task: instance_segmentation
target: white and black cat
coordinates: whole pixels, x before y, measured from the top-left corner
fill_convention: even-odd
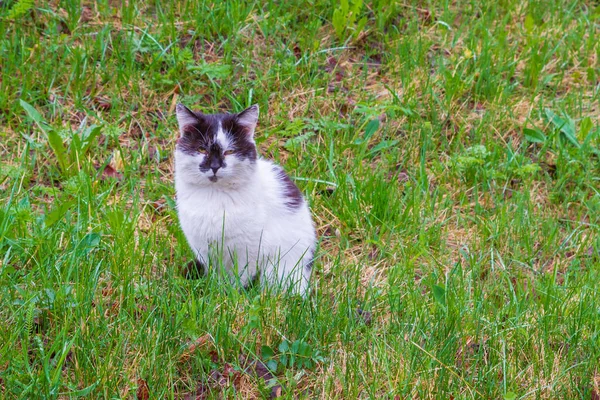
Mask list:
[[[176,110],[180,131],[175,153],[175,183],[177,195],[177,208],[181,226],[203,272],[207,271],[208,266],[221,266],[244,286],[259,276],[261,284],[306,295],[308,288],[316,242],[316,235],[309,208],[301,193],[281,167],[268,160],[258,157],[254,139],[254,133],[260,110],[256,104],[237,114],[205,114],[192,111],[178,103]]]

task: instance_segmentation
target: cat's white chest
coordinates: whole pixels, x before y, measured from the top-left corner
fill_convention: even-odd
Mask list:
[[[208,245],[215,244],[223,244],[227,247],[235,243],[237,247],[254,242],[253,237],[260,234],[262,229],[263,213],[260,205],[256,200],[252,193],[247,193],[243,196],[234,197],[220,191],[203,188],[193,190],[180,190],[178,194],[178,212],[182,228],[195,252],[205,253]]]

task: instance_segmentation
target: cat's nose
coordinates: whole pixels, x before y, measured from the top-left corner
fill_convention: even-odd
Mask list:
[[[213,158],[210,163],[210,167],[214,174],[216,174],[218,170],[219,170],[221,166],[221,162],[219,162],[219,160]]]

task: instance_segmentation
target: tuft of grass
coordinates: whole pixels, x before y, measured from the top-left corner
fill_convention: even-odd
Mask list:
[[[600,162],[598,9],[583,0],[422,2],[346,1],[337,4],[312,0],[293,2],[121,2],[66,0],[58,2],[7,1],[0,4],[0,216],[0,398],[176,398],[266,397],[274,394],[290,398],[598,398],[600,347]],[[187,280],[181,271],[193,257],[178,226],[174,202],[172,154],[177,134],[174,106],[181,101],[207,111],[238,110],[257,102],[263,111],[256,137],[262,154],[283,164],[310,201],[321,241],[309,298],[303,300],[253,288],[243,292],[214,276]]]

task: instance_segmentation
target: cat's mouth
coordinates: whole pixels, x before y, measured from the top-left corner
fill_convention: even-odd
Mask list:
[[[215,175],[211,176],[208,179],[212,182],[216,182],[218,181],[218,177]]]

